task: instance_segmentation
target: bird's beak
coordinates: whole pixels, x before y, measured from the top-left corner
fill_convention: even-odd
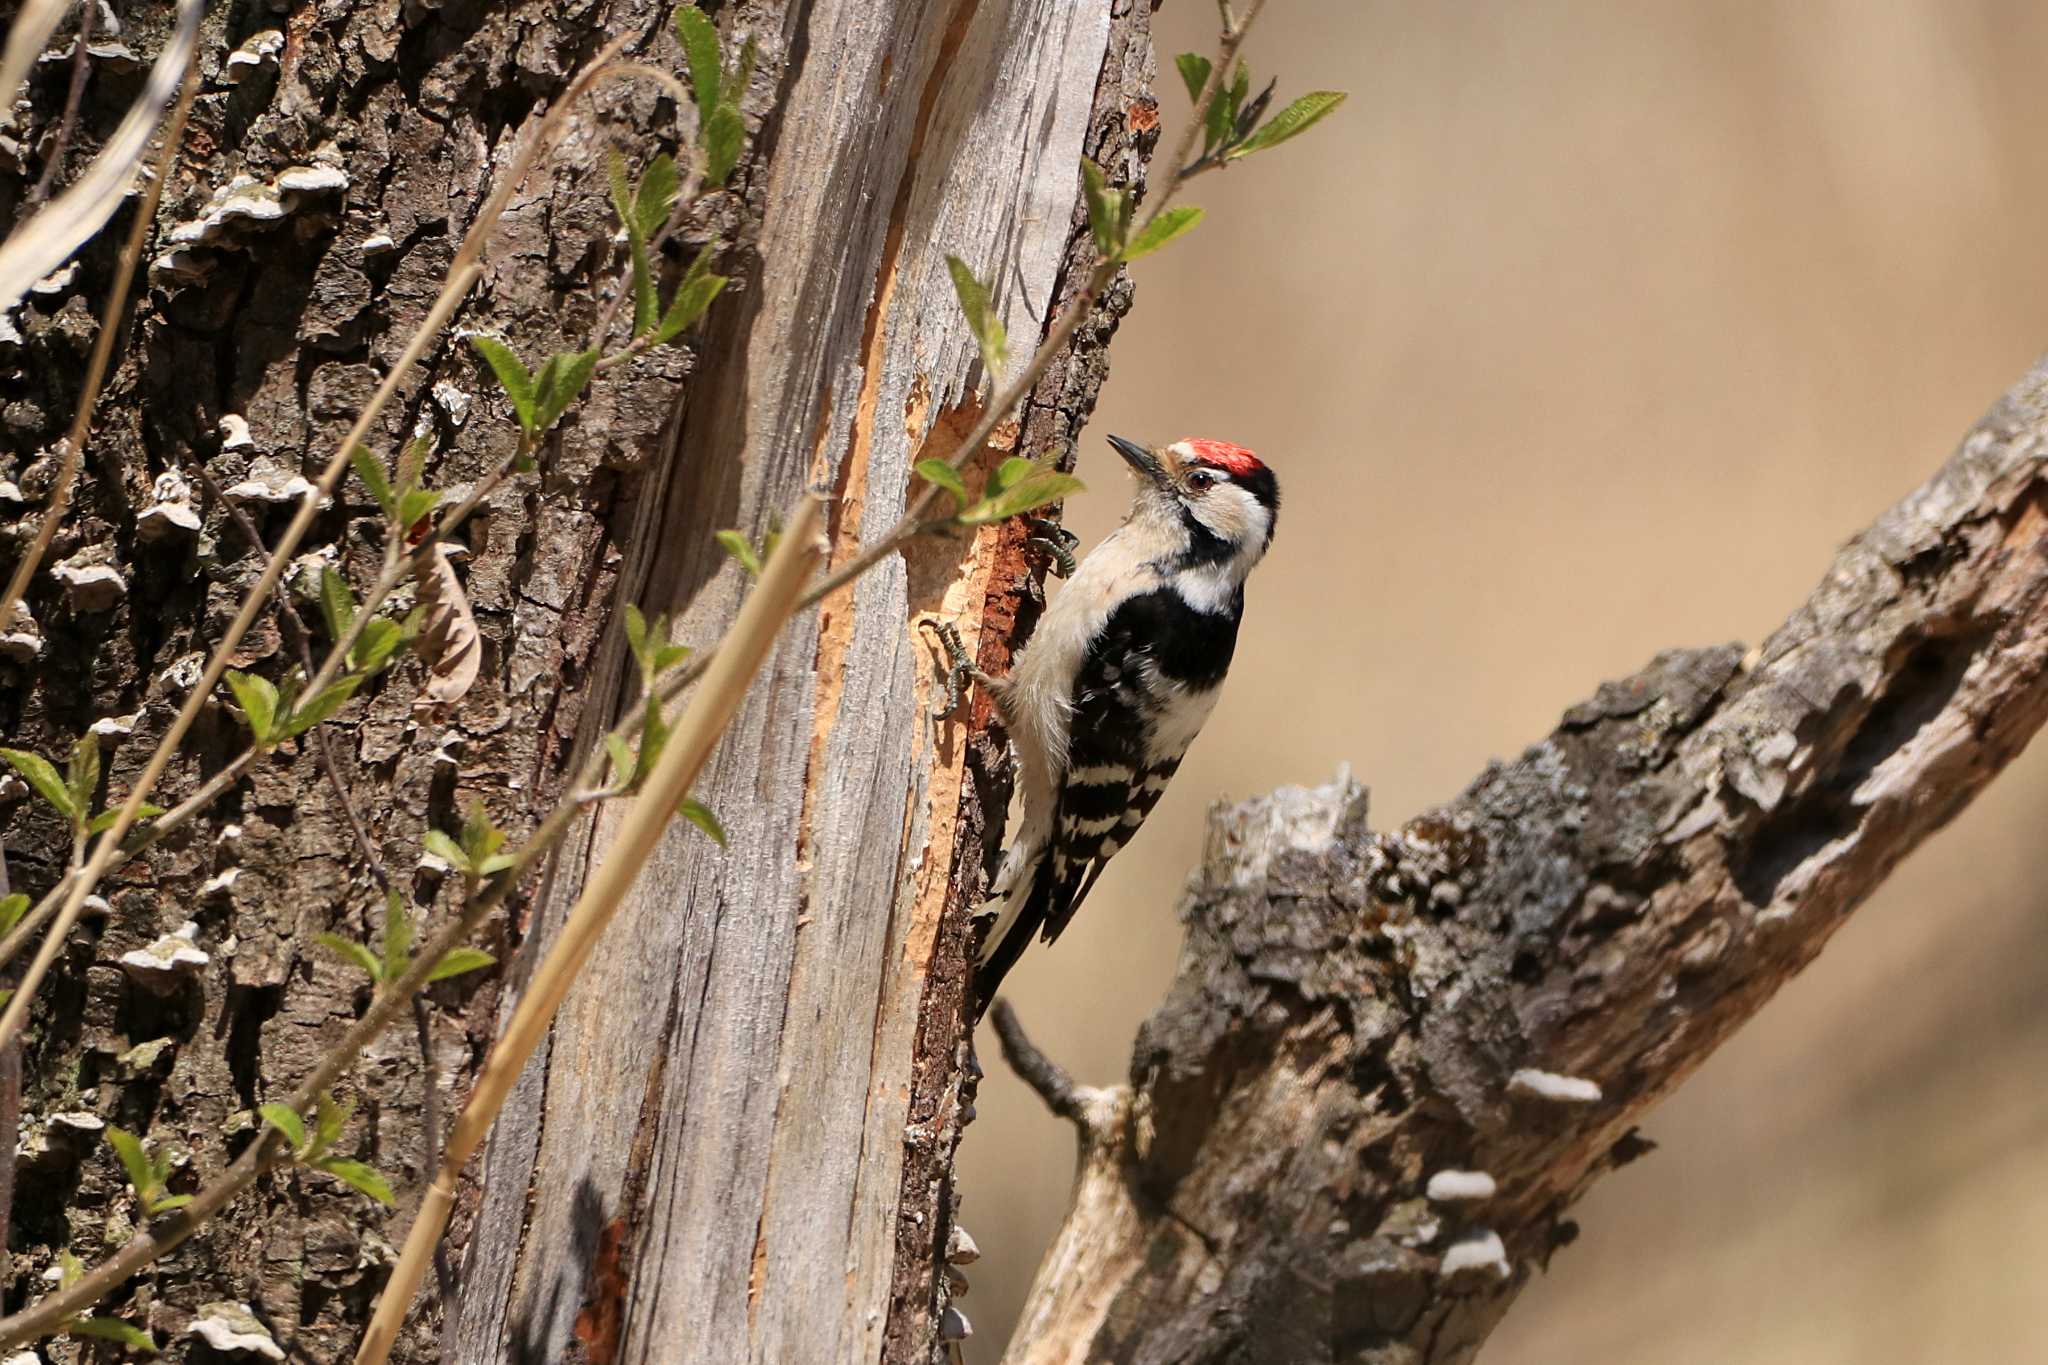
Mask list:
[[[1170,481],[1170,477],[1163,463],[1150,449],[1139,443],[1113,435],[1107,438],[1109,443],[1132,468],[1158,487],[1166,488]]]

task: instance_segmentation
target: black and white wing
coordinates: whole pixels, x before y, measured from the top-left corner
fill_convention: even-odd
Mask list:
[[[1048,842],[1034,871],[1030,895],[977,976],[992,990],[1034,935],[1050,943],[1062,932],[1110,859],[1128,843],[1158,802],[1213,705],[1233,653],[1242,599],[1227,613],[1196,612],[1175,592],[1160,590],[1135,596],[1120,605],[1092,644],[1075,681],[1067,759]]]

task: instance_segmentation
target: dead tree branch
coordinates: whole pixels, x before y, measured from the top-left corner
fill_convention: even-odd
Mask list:
[[[1316,790],[1285,789],[1215,814],[1176,986],[1138,1035],[1129,1087],[1115,1091],[1129,1119],[1086,1144],[1074,1209],[1038,1275],[1008,1362],[1457,1362],[1471,1359],[1533,1272],[1576,1233],[1566,1215],[1595,1178],[1641,1151],[1632,1127],[1809,960],[1900,860],[1971,801],[2048,719],[2048,363],[2005,395],[1936,475],[1845,546],[1814,592],[1761,647],[1670,651],[1566,713],[1557,730],[1513,762],[1493,764],[1461,797],[1385,836],[1366,829],[1364,791],[1346,781]]]

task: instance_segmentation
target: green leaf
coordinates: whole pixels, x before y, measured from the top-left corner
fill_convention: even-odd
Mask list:
[[[712,188],[721,188],[736,165],[744,145],[745,133],[744,121],[738,107],[722,104],[705,122],[702,135],[705,155],[705,181]]]
[[[84,1266],[77,1256],[67,1249],[60,1249],[58,1263],[60,1288],[67,1288],[84,1275]]]
[[[650,653],[649,637],[645,616],[636,604],[627,603],[624,610],[624,622],[630,650],[645,671],[648,665]]]
[[[361,969],[375,982],[382,984],[382,969],[378,958],[363,945],[334,933],[322,933],[315,935],[315,942]]]
[[[442,494],[438,491],[414,488],[399,496],[395,521],[400,528],[409,530],[431,513],[441,500]]]
[[[1025,478],[1045,468],[1033,460],[1018,456],[1011,456],[1005,458],[991,475],[989,486],[994,492],[1000,492],[1013,486]]]
[[[307,1155],[309,1160],[316,1158],[329,1149],[340,1136],[353,1109],[353,1103],[345,1105],[336,1102],[331,1092],[323,1092],[317,1097],[314,1129]]]
[[[636,338],[647,333],[657,325],[659,304],[656,282],[646,242],[636,234],[629,237],[634,305],[632,335]]]
[[[674,17],[675,27],[689,66],[695,100],[700,121],[707,124],[717,110],[723,106],[723,94],[720,38],[716,24],[692,3],[680,5]]]
[[[727,843],[726,833],[716,816],[708,807],[692,798],[686,796],[678,804],[677,813],[722,847]]]
[[[457,871],[466,874],[471,871],[470,861],[455,840],[442,831],[429,829],[424,835],[422,841],[426,850]]]
[[[415,922],[403,895],[394,888],[386,891],[386,917],[381,939],[381,962],[384,981],[393,981],[402,976],[411,963],[413,945],[415,940]]]
[[[1199,207],[1187,206],[1174,206],[1162,210],[1124,249],[1122,259],[1128,263],[1156,251],[1178,237],[1191,230],[1202,221],[1205,211]]]
[[[372,1167],[360,1161],[342,1158],[328,1158],[312,1163],[314,1168],[337,1178],[358,1191],[387,1206],[396,1204],[394,1193],[385,1178]]]
[[[70,1320],[63,1328],[68,1334],[117,1342],[132,1349],[153,1353],[158,1349],[151,1336],[145,1331],[120,1320],[106,1317],[89,1316]]]
[[[1279,112],[1230,151],[1229,158],[1234,160],[1275,146],[1300,134],[1335,110],[1347,97],[1346,92],[1316,91],[1299,97]]]
[[[728,282],[727,277],[710,273],[709,266],[711,257],[720,244],[715,241],[708,244],[699,252],[676,289],[655,333],[656,344],[666,343],[693,324],[707,309]]]
[[[636,762],[633,750],[626,740],[615,733],[608,733],[605,737],[605,744],[614,768],[614,786],[629,783],[636,770]]]
[[[74,810],[81,815],[92,808],[92,798],[97,789],[101,771],[99,736],[89,728],[76,740],[67,769],[67,790],[72,799]]]
[[[401,493],[409,492],[421,486],[423,469],[433,444],[431,434],[422,433],[402,447],[397,472],[397,486]]]
[[[150,1216],[157,1216],[174,1211],[194,1202],[194,1196],[186,1194],[153,1197],[145,1201],[146,1211]]]
[[[1110,190],[1100,166],[1084,157],[1080,163],[1091,234],[1098,252],[1105,258],[1114,257],[1122,244],[1121,222],[1122,218],[1121,192]]]
[[[287,1140],[292,1151],[296,1154],[306,1143],[306,1131],[303,1119],[296,1111],[284,1104],[272,1102],[259,1105],[258,1112],[271,1126],[277,1128]]]
[[[715,534],[715,539],[751,576],[758,577],[762,571],[763,565],[753,545],[737,530],[721,530]]]
[[[281,728],[281,737],[296,736],[329,718],[351,699],[368,676],[363,673],[352,673],[342,677],[324,689],[315,697],[297,702]]]
[[[386,662],[405,641],[405,632],[397,622],[379,617],[367,621],[350,652],[350,663],[353,668],[366,673],[374,672]]]
[[[91,820],[87,827],[87,834],[97,834],[113,827],[119,818],[120,808],[116,806],[100,813]],[[143,820],[153,819],[166,813],[165,808],[145,802],[138,807],[135,824],[140,824]],[[4,928],[0,928],[0,933],[4,933]]]
[[[489,365],[513,405],[518,421],[529,432],[538,431],[536,420],[538,408],[534,378],[514,352],[504,342],[489,336],[473,335],[470,339],[473,346]]]
[[[1232,101],[1232,90],[1241,87],[1248,90],[1249,76],[1244,64],[1239,62],[1235,75],[1235,81],[1223,81],[1213,96],[1204,117],[1204,151],[1205,155],[1227,140],[1234,120],[1236,108]],[[1241,91],[1236,98],[1242,99]]]
[[[666,223],[674,207],[680,185],[680,179],[673,157],[662,152],[650,162],[643,173],[634,202],[636,221],[643,239],[652,241]]]
[[[601,357],[600,349],[594,348],[585,351],[561,353],[551,357],[542,370],[547,379],[545,383],[536,383],[535,432],[546,432],[580,395],[592,376]]]
[[[936,458],[927,458],[918,462],[915,468],[917,473],[929,483],[946,491],[954,497],[956,507],[964,507],[969,500],[965,484],[958,472],[946,461]]]
[[[976,340],[991,386],[998,382],[1007,360],[1007,334],[992,305],[987,289],[959,256],[948,255],[946,259],[956,296],[971,332]]]
[[[650,696],[646,704],[643,721],[642,736],[634,774],[636,782],[644,780],[654,767],[670,734],[670,728],[662,717],[659,702]]]
[[[495,958],[487,952],[471,947],[457,947],[449,950],[435,965],[427,978],[427,982],[436,982],[495,964]]]
[[[0,748],[0,758],[5,758],[38,794],[69,821],[75,823],[80,813],[72,800],[67,784],[54,765],[39,755],[23,750]]]
[[[106,1129],[106,1139],[114,1148],[136,1194],[145,1200],[161,1187],[161,1181],[154,1165],[147,1156],[140,1138],[119,1126],[109,1125]]]
[[[665,644],[656,648],[653,654],[652,665],[654,673],[658,675],[687,659],[693,652],[691,647],[679,644]]]
[[[331,640],[341,640],[353,623],[357,608],[356,602],[345,578],[332,568],[322,568],[319,586],[319,600],[324,622]]]
[[[349,459],[352,467],[381,510],[389,517],[395,514],[396,500],[386,471],[381,461],[366,447],[359,444],[351,448]]]
[[[275,742],[275,730],[279,697],[277,688],[265,678],[230,669],[226,674],[226,680],[246,718],[253,737],[258,745],[267,746]]]
[[[615,148],[607,148],[607,173],[611,199],[622,229],[631,237],[638,223],[633,209],[633,195],[629,171],[623,155]]]
[[[749,33],[742,47],[739,59],[735,67],[727,72],[722,88],[722,104],[735,106],[740,105],[756,65],[758,50],[754,37]]]
[[[466,815],[460,838],[461,849],[472,865],[479,868],[497,854],[506,841],[507,835],[494,824],[481,801],[472,803]]]
[[[965,525],[978,525],[998,521],[1057,502],[1084,487],[1078,478],[1050,470],[1041,470],[1003,491],[962,512],[957,519]]]
[[[1198,101],[1212,70],[1212,64],[1208,58],[1193,52],[1178,54],[1175,61],[1191,102]]]
[[[1250,75],[1248,67],[1244,61],[1240,59],[1234,70],[1228,92],[1230,117],[1233,122],[1242,108],[1250,88]]]
[[[31,903],[29,897],[22,893],[13,893],[0,898],[0,935],[4,935],[12,930],[27,912]]]

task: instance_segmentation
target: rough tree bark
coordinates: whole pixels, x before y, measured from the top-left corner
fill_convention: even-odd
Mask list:
[[[460,1304],[421,1303],[400,1353],[414,1360],[930,1359],[938,1350],[951,1159],[962,1119],[965,908],[1006,798],[982,709],[968,726],[929,723],[919,614],[951,616],[995,669],[1035,608],[1037,586],[1016,527],[894,559],[790,632],[700,790],[732,835],[726,852],[678,834],[502,1121],[454,1231]],[[949,251],[988,278],[1020,352],[1075,286],[1077,157],[1139,182],[1157,129],[1145,4],[1043,0],[738,0],[705,8],[761,48],[745,103],[751,148],[731,191],[704,204],[679,246],[724,235],[734,282],[694,344],[609,371],[546,453],[541,478],[507,485],[468,528],[464,581],[486,643],[481,680],[450,715],[416,714],[417,668],[405,665],[339,714],[333,737],[344,785],[380,856],[425,905],[438,886],[418,838],[481,799],[509,829],[526,828],[624,698],[615,604],[679,611],[683,642],[714,637],[742,591],[710,533],[734,525],[754,535],[805,484],[836,492],[835,560],[893,522],[918,457],[948,453],[987,387],[946,283]],[[524,123],[613,34],[636,31],[644,59],[681,70],[665,0],[263,0],[214,8],[201,49],[206,82],[151,250],[244,175],[263,209],[219,224],[140,287],[55,562],[114,567],[122,588],[83,592],[44,572],[28,600],[37,629],[0,643],[0,728],[9,743],[60,754],[86,725],[111,716],[108,789],[123,793],[261,561],[198,477],[200,466],[275,535],[294,476],[323,460],[431,301],[456,244]],[[67,1246],[89,1262],[129,1234],[130,1203],[99,1129],[115,1121],[190,1155],[174,1189],[217,1171],[253,1135],[252,1106],[289,1088],[363,1004],[360,977],[310,946],[317,931],[369,937],[381,917],[343,806],[309,748],[285,747],[208,821],[121,872],[38,1001],[29,1043],[10,1308]],[[277,1177],[112,1306],[186,1358],[199,1304],[243,1301],[297,1359],[347,1356],[411,1206],[386,1219],[327,1180]],[[459,327],[497,331],[528,357],[582,344],[618,268],[602,167],[609,145],[642,155],[689,137],[689,115],[648,81],[602,87],[508,212]],[[347,1147],[413,1190],[434,1165],[420,1104],[430,1085],[452,1100],[521,977],[605,835],[572,846],[489,942],[512,969],[434,987],[432,1076],[413,1037],[390,1036],[359,1070]],[[0,513],[17,545],[35,525],[125,218],[0,332]],[[413,375],[379,435],[388,453],[422,424],[438,438],[429,481],[458,490],[509,450],[514,424],[466,346],[448,337]],[[1038,387],[1007,447],[1069,459],[1129,288],[1120,284]],[[0,790],[14,885],[40,893],[65,867],[65,834],[13,784]],[[0,214],[41,174],[70,64],[41,65],[27,134],[0,149]],[[351,482],[308,546],[308,561],[370,567],[379,539],[370,499]],[[95,55],[71,159],[97,146],[134,79],[125,61]],[[205,720],[164,784],[187,792],[241,743],[225,710]],[[118,963],[190,921],[207,962],[161,982]],[[276,677],[294,660],[289,631],[267,615],[235,662]],[[133,5],[122,43],[146,58],[161,37],[154,7]],[[306,192],[278,188],[292,166],[338,169],[347,185]],[[270,53],[230,78],[227,53]]]
[[[1007,1362],[1360,1362],[1434,1365],[1471,1359],[1530,1276],[1577,1232],[1567,1214],[1592,1181],[1646,1149],[1632,1126],[1816,953],[1846,917],[1920,841],[1960,811],[2027,743],[2048,714],[2048,363],[2003,398],[1935,476],[1844,548],[1815,592],[1762,647],[1670,651],[1566,713],[1558,730],[1510,764],[1495,764],[1456,800],[1385,836],[1366,829],[1364,791],[1344,777],[1320,790],[1288,789],[1214,814],[1204,865],[1184,909],[1188,934],[1175,986],[1139,1035],[1127,1086],[1078,1088],[1007,1023],[1005,1041],[1027,1079],[1082,1131],[1074,1205],[1034,1284]]]

